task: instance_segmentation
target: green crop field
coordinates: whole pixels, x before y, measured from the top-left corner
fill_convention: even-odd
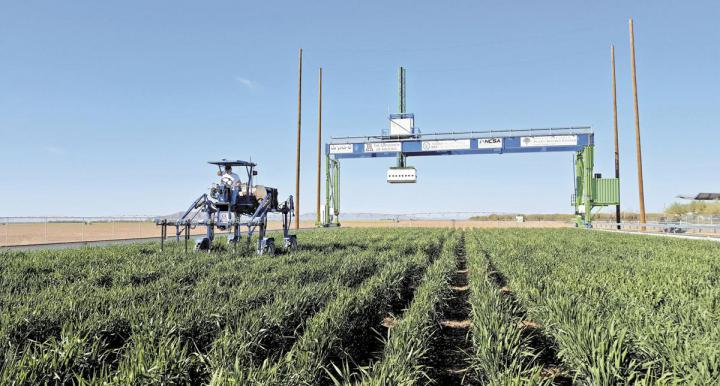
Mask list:
[[[0,252],[0,384],[224,384],[303,385],[342,384],[390,385],[433,384],[577,384],[600,385],[633,384],[720,384],[720,243],[595,232],[582,230],[490,229],[372,229],[310,230],[299,235],[299,250],[274,256],[256,256],[251,249],[230,252],[220,244],[214,252],[185,254],[174,244],[161,253],[157,244],[20,252]]]

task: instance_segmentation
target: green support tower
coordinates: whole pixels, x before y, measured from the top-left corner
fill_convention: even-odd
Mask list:
[[[577,152],[575,158],[575,193],[573,197],[573,204],[575,208],[576,220],[576,226],[589,228],[592,227],[592,210],[595,208],[614,205],[619,205],[620,195],[618,178],[601,178],[601,175],[593,175],[594,159],[594,146],[590,145],[585,147],[582,151]]]

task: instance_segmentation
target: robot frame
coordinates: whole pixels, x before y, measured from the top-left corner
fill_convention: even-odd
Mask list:
[[[201,194],[177,221],[159,220],[155,223],[161,227],[161,249],[163,249],[168,226],[176,226],[176,240],[180,242],[180,237],[184,236],[186,253],[191,230],[199,226],[206,226],[206,233],[195,240],[195,251],[209,251],[215,236],[215,229],[228,232],[227,239],[234,247],[242,239],[241,228],[247,226],[247,241],[250,242],[254,233],[258,233],[257,253],[262,255],[275,253],[275,242],[273,237],[266,237],[268,213],[280,213],[282,218],[284,249],[294,251],[297,247],[297,237],[289,233],[293,215],[294,205],[292,195],[284,202],[278,203],[278,189],[259,185],[253,185],[253,177],[257,175],[256,164],[248,161],[222,159],[218,161],[211,161],[207,163],[218,166],[218,174],[221,178],[220,182],[212,184],[208,193]],[[231,167],[244,167],[247,174],[246,183],[239,178],[234,180],[223,174],[223,170]],[[198,218],[201,213],[205,215]]]

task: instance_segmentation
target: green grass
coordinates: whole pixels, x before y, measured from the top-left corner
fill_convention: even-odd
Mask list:
[[[716,243],[615,234],[572,229],[556,230],[341,229],[302,232],[298,252],[256,257],[252,248],[241,248],[236,254],[220,245],[217,252],[183,254],[181,246],[170,243],[164,253],[153,243],[105,247],[23,252],[0,252],[0,384],[322,384],[413,385],[432,381],[433,335],[437,333],[442,308],[455,293],[449,286],[461,249],[468,260],[471,348],[456,367],[468,367],[468,377],[484,384],[507,385],[552,383],[552,372],[559,372],[579,384],[718,384],[720,378],[720,246]],[[547,362],[551,351],[555,362]],[[538,328],[526,328],[529,321]]]
[[[673,239],[651,239],[647,237],[567,230],[523,231],[482,231],[480,240],[492,262],[508,279],[508,285],[528,309],[530,317],[546,326],[548,331],[558,342],[560,356],[583,384],[608,385],[630,382],[712,384],[720,380],[720,289],[717,284],[720,279],[720,245],[715,243]]]

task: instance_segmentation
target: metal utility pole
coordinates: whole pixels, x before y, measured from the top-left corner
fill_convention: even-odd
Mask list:
[[[321,226],[321,215],[320,211],[321,205],[321,168],[322,138],[322,66],[319,70],[319,83],[318,106],[318,129],[317,152],[317,170],[316,215],[316,226]]]
[[[301,106],[302,84],[302,47],[299,50],[299,68],[298,91],[298,109],[297,132],[296,166],[296,190],[294,207],[295,211],[295,230],[299,229],[300,215],[300,160],[301,138]]]
[[[642,160],[641,144],[640,129],[639,112],[637,91],[636,66],[633,20],[632,17],[629,21],[629,30],[630,36],[631,56],[632,82],[633,89],[635,121],[636,143],[638,179],[639,199],[640,211],[640,221],[642,225],[641,230],[645,231],[646,218],[643,181]]]
[[[614,137],[615,153],[614,151],[615,169],[615,178],[619,179],[620,175],[619,146],[618,123],[617,107],[616,84],[615,57],[614,45],[611,46],[612,81],[613,110]],[[616,217],[617,229],[621,230],[621,211],[619,201],[616,207]]]

